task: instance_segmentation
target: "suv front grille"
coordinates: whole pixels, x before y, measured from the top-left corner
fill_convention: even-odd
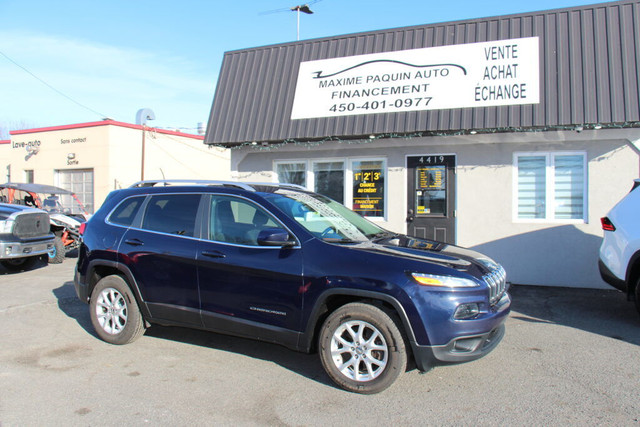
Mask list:
[[[490,294],[490,303],[493,304],[500,300],[504,293],[506,288],[506,272],[502,266],[500,266],[489,273],[483,276],[484,282],[488,285]]]
[[[23,213],[16,216],[13,231],[13,235],[19,238],[28,238],[41,236],[49,234],[50,226],[48,214],[44,212],[40,213]]]

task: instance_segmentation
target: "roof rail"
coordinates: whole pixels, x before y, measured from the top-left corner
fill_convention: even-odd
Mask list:
[[[148,187],[152,187],[160,185],[168,186],[171,185],[192,185],[223,186],[228,186],[237,187],[249,191],[255,191],[255,189],[249,185],[245,183],[230,181],[204,180],[171,179],[165,179],[161,180],[146,180],[137,182],[130,186],[130,188]]]
[[[241,184],[247,184],[253,186],[269,186],[278,187],[291,188],[298,189],[306,191],[308,191],[307,188],[297,184],[285,183],[263,182],[244,182]]]
[[[192,185],[221,186],[236,187],[248,191],[256,192],[255,186],[265,186],[291,188],[308,191],[305,187],[296,184],[265,182],[242,182],[232,181],[210,180],[165,179],[162,180],[147,180],[139,181],[130,186],[130,188],[151,187],[162,185],[166,186],[173,185]]]

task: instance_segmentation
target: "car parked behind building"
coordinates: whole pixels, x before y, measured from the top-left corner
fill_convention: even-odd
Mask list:
[[[109,343],[126,344],[140,336],[148,324],[179,325],[274,342],[299,351],[318,351],[323,366],[333,381],[349,391],[373,393],[386,389],[406,368],[409,356],[423,372],[439,362],[463,362],[477,359],[492,351],[504,336],[504,322],[511,308],[504,269],[486,256],[459,247],[388,232],[331,199],[293,185],[226,182],[205,182],[200,185],[154,186],[155,182],[143,182],[132,188],[112,192],[85,226],[74,282],[79,299],[90,304],[91,321],[99,336]]]
[[[54,247],[54,236],[50,231],[48,214],[41,210],[24,206],[0,203],[0,262],[6,268],[14,271],[31,268],[42,255],[47,255]]]
[[[606,282],[627,294],[629,300],[635,300],[636,306],[640,314],[640,183],[640,179],[636,179],[630,192],[619,202],[615,205],[605,217],[601,218],[602,227],[604,231],[604,237],[600,249],[598,266],[601,276]]]

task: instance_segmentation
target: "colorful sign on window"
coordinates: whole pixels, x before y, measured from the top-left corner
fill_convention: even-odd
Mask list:
[[[352,165],[353,173],[353,210],[363,216],[384,217],[385,194],[384,189],[384,165],[382,161],[354,161]]]

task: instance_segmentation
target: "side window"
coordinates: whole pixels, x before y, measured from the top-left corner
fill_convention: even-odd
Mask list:
[[[258,246],[257,239],[259,232],[267,228],[281,228],[271,215],[257,205],[245,200],[227,196],[213,196],[211,203],[209,231],[209,239],[215,241],[254,246]]]
[[[201,195],[195,194],[173,194],[171,195],[156,195],[152,197],[147,206],[143,219],[142,227],[147,230],[192,237],[194,236],[195,224],[198,207]]]
[[[144,196],[142,197],[136,197],[128,198],[121,202],[114,210],[109,217],[108,221],[115,224],[126,226],[131,226],[145,198]]]

